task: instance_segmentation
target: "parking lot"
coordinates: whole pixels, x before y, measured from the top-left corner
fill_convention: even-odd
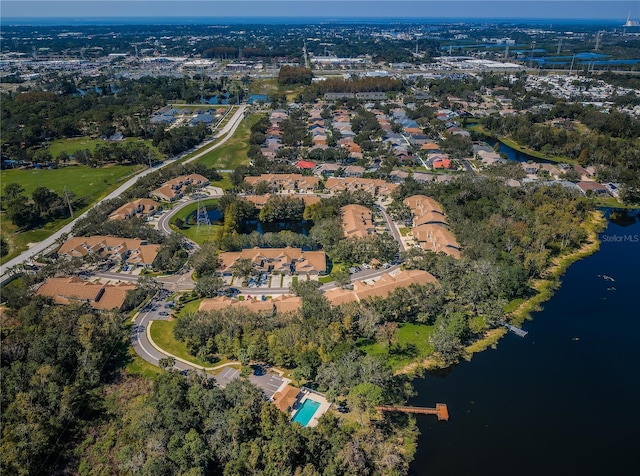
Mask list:
[[[240,377],[240,372],[238,369],[231,367],[225,367],[219,374],[214,377],[216,381],[217,385],[224,388],[227,385],[232,381]]]
[[[265,395],[269,398],[272,398],[274,393],[278,390],[285,380],[281,377],[275,374],[259,370],[251,374],[248,378],[252,383],[262,390]]]
[[[272,398],[275,392],[282,386],[285,381],[282,377],[264,370],[261,366],[255,366],[254,371],[248,378],[250,382],[257,386],[268,398]],[[231,367],[225,367],[219,374],[214,377],[218,386],[224,387],[234,380],[240,377],[240,372],[238,369]]]

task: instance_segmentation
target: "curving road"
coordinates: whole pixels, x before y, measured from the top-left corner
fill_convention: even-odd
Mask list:
[[[77,220],[84,217],[89,212],[87,211],[47,238],[33,246],[16,257],[8,261],[0,266],[0,282],[4,282],[9,277],[8,270],[32,258],[56,245],[56,242],[62,235],[70,233]],[[188,163],[194,161],[223,144],[231,137],[244,117],[247,106],[242,104],[236,111],[232,117],[222,129],[215,134],[214,139],[224,136],[221,140],[210,146],[205,148],[182,163]],[[94,207],[107,200],[116,198],[135,184],[138,179],[170,164],[174,161],[168,160],[159,166],[145,170],[134,176],[94,205]]]

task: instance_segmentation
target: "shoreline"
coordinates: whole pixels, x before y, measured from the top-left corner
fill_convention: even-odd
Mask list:
[[[588,235],[584,244],[579,248],[567,254],[554,258],[553,263],[545,272],[546,278],[535,280],[532,284],[535,294],[521,303],[516,310],[505,315],[507,322],[517,326],[521,325],[526,321],[533,320],[530,314],[542,310],[541,305],[552,297],[561,284],[560,278],[572,264],[597,252],[601,242],[597,236],[606,227],[606,219],[601,211],[595,209],[591,216],[591,220],[585,224]],[[481,352],[491,348],[496,348],[499,341],[508,332],[506,328],[497,328],[486,331],[484,336],[464,348],[463,359],[470,361],[475,353]],[[412,362],[397,370],[396,375],[404,374],[409,376],[412,380],[423,376],[424,370],[435,370],[447,368],[457,364],[460,360],[450,365],[442,365],[441,361],[432,355],[420,362]]]

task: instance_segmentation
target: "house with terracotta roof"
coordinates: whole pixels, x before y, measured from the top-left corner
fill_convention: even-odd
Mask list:
[[[245,181],[250,185],[253,186],[261,181],[266,181],[274,192],[289,190],[297,190],[305,192],[312,192],[317,189],[319,182],[318,177],[312,176],[304,176],[300,174],[263,174],[257,177],[251,176],[245,177]]]
[[[344,206],[340,209],[342,225],[346,238],[362,238],[375,233],[375,227],[372,220],[372,213],[370,209],[360,205],[351,204]]]
[[[338,288],[327,290],[324,295],[332,305],[336,306],[352,302],[358,302],[368,298],[386,298],[395,290],[402,287],[407,287],[412,284],[423,285],[437,283],[437,279],[428,272],[420,270],[407,270],[397,273],[394,277],[387,273],[382,274],[379,279],[372,284],[367,284],[361,281],[355,281],[353,284],[353,290]]]
[[[184,193],[184,189],[188,186],[192,186],[199,189],[208,185],[209,181],[207,178],[199,174],[191,174],[183,176],[179,176],[166,182],[160,187],[149,194],[163,201],[174,201],[182,197]]]
[[[365,172],[365,168],[361,166],[353,165],[348,166],[344,167],[344,176],[347,177],[362,177],[362,176]]]
[[[124,204],[109,215],[109,220],[122,220],[134,217],[136,216],[145,217],[153,216],[158,211],[159,203],[150,199],[143,198]]]
[[[145,241],[138,239],[130,239],[111,236],[93,236],[89,237],[73,237],[64,242],[57,253],[59,256],[71,258],[74,257],[83,257],[91,253],[96,254],[103,258],[108,259],[125,264],[148,267],[152,266],[160,248],[159,244],[149,244]]]
[[[271,194],[266,194],[262,195],[249,195],[243,196],[244,199],[254,204],[256,208],[261,209],[266,203],[271,196]],[[302,195],[298,195],[293,197],[303,200],[306,206],[317,203],[322,199],[315,195],[310,195],[304,194]]]
[[[421,150],[426,151],[428,152],[426,153],[440,153],[441,150],[439,145],[435,143],[431,142],[427,142],[421,146]]]
[[[445,214],[440,204],[432,198],[422,195],[414,195],[405,199],[403,203],[411,209],[412,213],[412,233],[414,237],[420,244],[423,249],[435,252],[443,252],[456,258],[460,257],[460,246],[454,236],[449,230]]]
[[[428,223],[412,228],[412,234],[418,241],[422,249],[435,252],[435,253],[442,252],[455,258],[460,258],[461,248],[453,234],[444,226],[437,224]]]
[[[291,295],[283,295],[264,300],[260,299],[250,299],[240,300],[222,296],[202,300],[199,306],[199,312],[221,311],[231,307],[236,307],[250,310],[256,313],[264,312],[273,313],[279,313],[294,312],[300,309],[302,305],[302,298]]]
[[[287,385],[283,390],[276,392],[273,396],[273,402],[276,407],[282,412],[287,413],[292,410],[296,403],[301,392],[301,390],[290,385]]]
[[[305,161],[301,160],[296,163],[296,167],[300,169],[308,170],[312,170],[316,167],[316,163],[309,161]]]
[[[265,273],[278,272],[293,275],[293,274],[314,276],[326,274],[326,255],[324,251],[303,251],[302,249],[289,247],[283,248],[261,248],[256,247],[236,252],[224,252],[219,254],[219,264],[216,272],[225,276],[230,276],[233,271],[233,267],[236,262],[241,259],[250,259],[254,264],[256,271]]]
[[[89,282],[76,277],[64,278],[49,278],[36,290],[36,295],[51,297],[58,304],[83,303],[87,303],[95,309],[108,310],[114,309],[119,310],[122,306],[125,300],[127,292],[135,289],[136,285],[132,283],[106,284]]]
[[[325,184],[325,190],[329,193],[338,193],[347,190],[351,191],[362,190],[369,192],[373,197],[386,196],[392,193],[398,185],[390,183],[380,179],[369,179],[354,177],[336,178],[338,177],[330,177]]]
[[[446,158],[437,158],[433,159],[432,164],[433,169],[448,169],[452,168],[452,162],[450,159]]]

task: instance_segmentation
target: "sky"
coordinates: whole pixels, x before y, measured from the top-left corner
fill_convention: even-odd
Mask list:
[[[618,20],[623,24],[630,12],[632,19],[640,19],[640,1],[612,0],[429,0],[236,0],[132,0],[124,1],[102,0],[2,0],[0,4],[0,19],[15,18],[72,18],[77,20],[97,18],[124,18],[128,19],[150,17],[203,17],[225,18],[234,17],[293,17],[342,19],[357,18],[400,18],[521,19]]]

